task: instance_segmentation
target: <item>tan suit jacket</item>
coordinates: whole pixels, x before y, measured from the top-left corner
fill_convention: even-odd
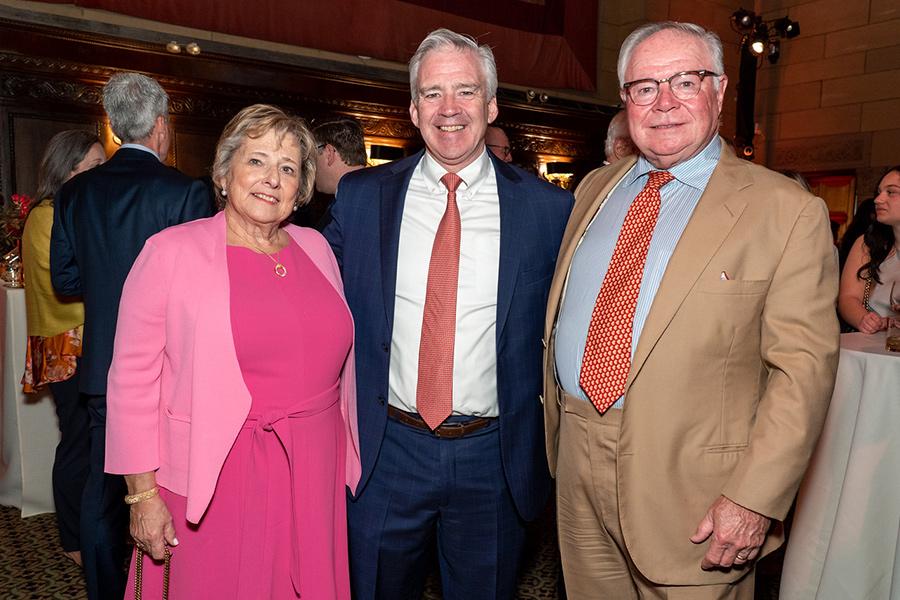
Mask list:
[[[745,572],[740,570],[705,572],[699,568],[708,543],[694,545],[688,540],[718,495],[777,520],[785,518],[822,427],[834,382],[840,335],[835,313],[838,279],[825,203],[779,174],[735,157],[724,140],[722,156],[672,255],[641,334],[629,373],[617,451],[617,492],[621,525],[629,554],[640,571],[653,582],[668,585],[694,585],[733,582]],[[563,240],[549,297],[545,334],[545,414],[547,451],[551,473],[556,474],[561,395],[555,375],[553,333],[565,283],[577,245],[606,198],[636,160],[632,158],[591,172],[576,191],[576,203]],[[769,535],[763,553],[776,548],[782,541],[780,530]]]

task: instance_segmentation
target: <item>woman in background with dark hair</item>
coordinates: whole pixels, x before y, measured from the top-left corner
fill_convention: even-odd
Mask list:
[[[900,165],[889,169],[880,180],[875,199],[875,219],[861,238],[854,242],[842,273],[838,305],[841,317],[854,328],[862,332],[871,334],[886,328],[891,310],[890,293],[892,282],[900,282],[900,251],[897,246],[900,241]]]
[[[48,386],[55,402],[61,436],[55,455],[53,470],[53,491],[61,542],[65,554],[80,565],[79,519],[82,493],[89,468],[89,422],[86,405],[81,402],[78,389],[77,360],[81,355],[82,326],[84,322],[84,309],[80,299],[57,296],[51,284],[49,266],[50,238],[53,219],[53,198],[60,186],[74,176],[106,161],[105,153],[95,134],[84,130],[68,130],[56,134],[48,144],[39,167],[37,199],[27,218],[22,237],[22,255],[25,285],[28,342],[22,383],[25,393],[37,392]]]
[[[874,198],[868,198],[859,203],[853,218],[845,231],[839,247],[840,267],[843,269],[854,243],[861,237],[875,220],[875,205]]]

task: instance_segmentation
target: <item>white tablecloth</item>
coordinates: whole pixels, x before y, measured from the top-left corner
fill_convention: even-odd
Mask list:
[[[3,340],[2,351],[2,407],[0,415],[0,504],[19,507],[23,517],[54,511],[52,491],[52,468],[56,446],[60,438],[54,403],[48,393],[27,396],[22,392],[21,379],[24,369],[25,350],[27,341],[24,290],[0,287],[0,313],[3,317],[1,336]]]
[[[785,600],[900,600],[900,354],[884,350],[885,336],[883,332],[875,335],[856,333],[841,335],[840,361],[835,388],[824,430],[800,490],[795,518],[785,558],[780,599]]]

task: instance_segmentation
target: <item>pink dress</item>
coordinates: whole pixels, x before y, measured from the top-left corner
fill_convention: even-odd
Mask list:
[[[284,599],[327,600],[350,599],[347,551],[345,473],[345,435],[339,400],[339,381],[341,370],[350,348],[352,331],[349,313],[331,284],[293,240],[279,255],[288,276],[276,277],[270,258],[241,247],[227,247],[233,337],[241,372],[252,397],[251,411],[222,468],[211,503],[198,526],[185,521],[186,498],[161,488],[161,494],[173,516],[179,545],[172,550],[170,592],[172,600],[206,598],[252,600],[277,600]],[[144,558],[144,599],[160,598],[162,567]],[[133,564],[125,599],[133,598]]]

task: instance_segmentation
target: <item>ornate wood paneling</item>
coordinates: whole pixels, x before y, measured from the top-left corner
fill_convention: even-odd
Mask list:
[[[210,161],[190,153],[208,154],[225,122],[242,107],[259,102],[274,103],[310,119],[341,113],[359,118],[368,136],[391,139],[411,151],[422,143],[408,116],[409,92],[407,82],[379,80],[240,56],[207,52],[195,57],[168,54],[162,47],[144,42],[132,42],[120,38],[0,20],[0,119],[6,134],[0,140],[0,193],[7,196],[17,189],[13,165],[18,161],[20,169],[35,168],[40,155],[32,156],[54,132],[68,124],[101,127],[104,120],[101,91],[108,77],[118,70],[135,70],[154,76],[170,94],[170,111],[176,132],[175,161],[191,175]],[[591,164],[602,161],[602,142],[612,109],[553,101],[534,105],[519,91],[502,89],[498,92],[499,124],[507,129],[517,162],[531,165],[539,155],[556,155]],[[16,155],[14,136],[34,136],[17,147],[30,149],[27,156]]]

